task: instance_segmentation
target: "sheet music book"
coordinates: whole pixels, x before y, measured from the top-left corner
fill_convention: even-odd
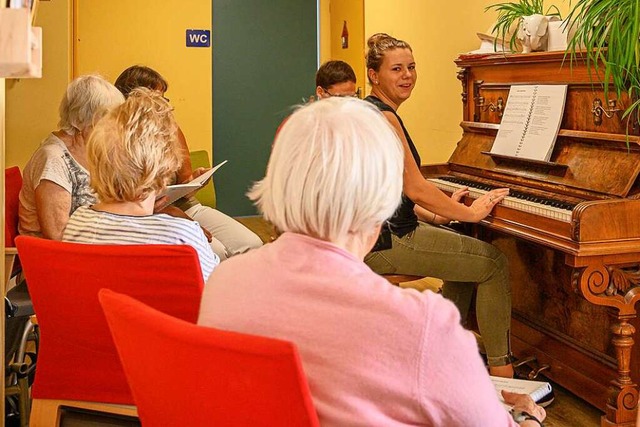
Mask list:
[[[187,183],[167,186],[164,192],[156,197],[159,198],[164,196],[168,196],[168,201],[164,206],[168,206],[184,196],[203,187],[205,184],[217,170],[227,162],[225,159],[224,161]]]
[[[560,126],[563,114],[567,89],[567,85],[512,85],[505,107],[501,123],[491,151],[494,154],[544,161],[549,161],[551,156]]]
[[[499,398],[507,410],[511,410],[513,407],[504,402],[501,394],[501,390],[504,390],[516,393],[527,394],[538,404],[551,398],[553,398],[553,390],[551,384],[547,382],[509,378],[490,376],[492,383],[493,383]]]

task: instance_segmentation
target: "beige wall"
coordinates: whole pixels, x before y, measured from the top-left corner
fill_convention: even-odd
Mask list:
[[[43,77],[39,79],[6,79],[6,149],[5,166],[19,165],[22,169],[39,144],[49,132],[56,129],[58,118],[58,105],[66,86],[70,80],[71,72],[71,0],[55,0],[40,3],[35,25],[43,28]]]

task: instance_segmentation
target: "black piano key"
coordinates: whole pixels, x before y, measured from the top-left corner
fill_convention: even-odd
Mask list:
[[[508,196],[516,198],[566,210],[572,210],[577,205],[556,199],[545,198],[541,197],[535,195],[514,190],[511,190]],[[440,177],[440,179],[460,185],[472,188],[486,191],[490,191],[498,187],[483,183],[480,183],[455,177],[450,177],[446,176],[444,177]]]

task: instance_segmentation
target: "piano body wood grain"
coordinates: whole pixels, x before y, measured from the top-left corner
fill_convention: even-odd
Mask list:
[[[535,355],[539,363],[549,364],[551,369],[542,373],[604,411],[602,426],[634,426],[636,419],[640,373],[640,346],[634,346],[635,331],[640,327],[635,306],[640,294],[640,147],[637,129],[631,128],[627,137],[627,122],[618,115],[595,124],[591,110],[595,98],[604,99],[602,86],[588,72],[585,64],[563,64],[563,52],[547,52],[522,55],[498,55],[487,57],[461,57],[456,62],[461,69],[458,75],[463,87],[463,135],[447,164],[422,166],[425,178],[455,179],[495,187],[508,187],[521,195],[496,207],[490,216],[470,228],[474,235],[497,246],[509,257],[513,308],[512,339],[514,351],[519,358]],[[495,112],[480,108],[474,100],[482,96],[485,103],[495,102],[500,97],[506,100],[512,84],[569,84],[564,114],[551,162],[564,166],[560,168],[504,162],[482,153],[490,151],[501,119]],[[623,108],[629,101],[623,97],[617,104]],[[470,204],[474,198],[468,197],[464,202]]]

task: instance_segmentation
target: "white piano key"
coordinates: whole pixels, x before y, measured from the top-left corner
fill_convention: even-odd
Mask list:
[[[521,211],[555,219],[565,222],[571,222],[572,210],[564,209],[526,200],[520,199],[515,197],[507,196],[500,203],[500,205]],[[467,186],[435,178],[427,179],[443,191],[451,192]],[[476,199],[487,193],[487,191],[471,187],[469,187],[469,197]]]

